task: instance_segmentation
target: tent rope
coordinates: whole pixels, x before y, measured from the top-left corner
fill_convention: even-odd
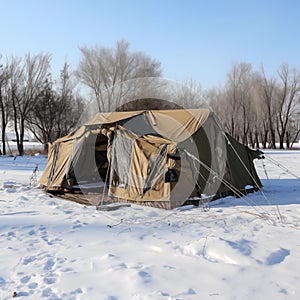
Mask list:
[[[256,180],[252,175],[250,171],[249,171],[247,167],[244,163],[240,156],[235,149],[230,141],[221,125],[219,120],[216,117],[215,120],[219,128],[223,134],[223,135],[227,141],[228,145],[230,146],[241,163],[244,168],[251,178],[263,196],[266,201],[274,210],[275,215],[277,215],[277,213],[275,209],[273,207],[271,202],[266,195]],[[281,214],[279,212],[279,215],[276,217],[282,222]],[[279,207],[278,206],[277,211],[279,211]]]
[[[274,159],[266,155],[265,154],[265,158],[271,162],[275,165],[282,169],[284,171],[288,173],[296,178],[300,180],[300,177],[296,174],[292,172],[277,161]]]
[[[233,146],[224,132],[224,135],[227,140],[227,141],[229,145],[233,150],[235,154],[238,158],[241,163],[248,174],[251,178],[255,184],[256,186],[262,194],[266,201],[269,205],[272,205],[271,201],[268,198],[256,180],[252,175],[251,173],[246,166],[239,155],[236,150]]]
[[[271,188],[271,193],[274,194],[274,192],[272,186],[271,181],[268,175],[267,171],[266,166],[263,160],[262,159],[262,164],[264,171],[265,174]],[[283,220],[279,207],[278,203],[276,203],[276,205],[277,211],[280,217],[281,223]]]
[[[105,179],[104,185],[101,197],[101,200],[99,201],[98,206],[103,205],[104,205],[104,198],[107,185],[109,171],[110,169],[110,164],[108,164],[108,166]]]
[[[271,204],[269,200],[266,196],[256,180],[252,175],[250,171],[249,171],[247,167],[244,163],[240,156],[237,152],[228,138],[218,119],[215,119],[218,125],[220,130],[222,131],[223,135],[225,138],[228,144],[232,149],[239,160],[244,168],[247,172],[248,174],[256,185],[260,191],[264,196],[266,200],[269,204]]]
[[[204,201],[207,199],[203,199],[201,196],[201,187],[198,181],[199,176],[201,177],[206,184],[210,184],[203,175],[199,172],[199,168],[197,168],[196,163],[195,165],[196,160],[191,158],[188,154],[187,156],[191,159],[192,163],[193,168],[194,166],[193,178],[196,185],[197,190],[200,195],[199,204],[201,203],[201,205],[203,209],[204,212],[208,212],[210,209],[209,201]],[[210,196],[209,199],[211,198]]]
[[[261,160],[262,162],[262,166],[265,174],[268,181],[270,180],[268,174],[267,173],[266,166],[263,160]]]
[[[236,188],[229,182],[223,178],[216,172],[213,170],[208,166],[193,155],[190,153],[185,149],[184,148],[185,153],[191,157],[192,158],[198,161],[200,164],[201,165],[213,175],[221,182],[239,197],[243,199],[249,205],[255,210],[256,210],[259,215],[263,218],[266,218],[266,216],[257,209],[254,205],[256,205],[256,203],[246,195],[245,195],[240,191]],[[270,215],[269,214],[266,210],[261,207],[261,209],[266,215]]]

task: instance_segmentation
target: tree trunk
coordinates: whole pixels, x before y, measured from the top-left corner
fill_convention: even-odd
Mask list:
[[[6,124],[4,120],[3,119],[2,117],[2,153],[0,148],[0,153],[1,151],[0,155],[6,155]]]
[[[268,130],[265,129],[264,132],[261,133],[261,138],[262,142],[261,140],[262,144],[262,148],[265,149],[267,148],[268,134]]]
[[[284,149],[284,137],[285,136],[281,135],[279,137],[279,149]]]
[[[255,131],[255,140],[256,148],[260,148],[259,141],[259,136],[257,131]]]
[[[248,135],[249,142],[252,148],[256,147],[255,146],[255,142],[253,136],[252,130],[250,129],[249,128]]]
[[[288,131],[286,133],[286,148],[289,149],[290,149],[290,135]]]
[[[275,131],[273,127],[272,122],[273,121],[269,120],[269,129],[270,135],[269,146],[268,148],[272,149],[276,149],[276,138]]]
[[[6,146],[5,142],[6,132],[6,125],[5,110],[3,101],[2,96],[1,87],[0,90],[0,105],[1,111],[2,129],[2,153],[0,148],[0,155],[6,155]]]
[[[25,132],[24,123],[24,119],[21,119],[20,122],[20,132],[19,139],[17,141],[17,145],[20,157],[21,156],[25,155],[24,154],[24,130]]]

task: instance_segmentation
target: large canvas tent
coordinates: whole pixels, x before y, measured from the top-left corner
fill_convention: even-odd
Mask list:
[[[41,186],[50,192],[69,193],[77,189],[88,192],[86,187],[92,184],[102,183],[102,192],[106,191],[111,200],[126,201],[170,209],[182,205],[188,201],[198,201],[232,195],[240,196],[248,190],[256,190],[262,186],[254,167],[253,158],[259,158],[261,153],[248,148],[223,131],[214,113],[208,109],[177,109],[175,110],[156,110],[102,113],[98,113],[89,121],[78,129],[49,145],[48,163],[40,181]]]

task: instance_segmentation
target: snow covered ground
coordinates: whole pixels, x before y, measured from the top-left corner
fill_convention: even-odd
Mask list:
[[[46,163],[45,156],[27,156],[14,158],[0,157],[0,300],[16,298],[25,299],[119,300],[230,299],[300,299],[300,180],[265,159],[267,177],[261,160],[256,162],[258,171],[264,185],[264,193],[251,194],[242,199],[228,198],[212,202],[208,211],[190,206],[169,211],[134,205],[110,212],[103,212],[68,201],[51,198],[40,190],[28,186],[29,180],[36,163],[41,173]],[[267,156],[278,161],[300,178],[300,151],[269,151]]]

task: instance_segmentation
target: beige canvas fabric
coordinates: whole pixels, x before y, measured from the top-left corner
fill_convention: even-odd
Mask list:
[[[178,110],[160,110],[144,111],[122,112],[98,113],[89,121],[84,125],[86,126],[110,124],[133,117],[137,115],[144,114],[146,115],[149,122],[157,132],[166,138],[177,142],[182,141],[186,139],[200,128],[209,116],[211,112],[209,109],[180,109]]]
[[[131,155],[131,160],[130,169],[127,171],[130,173],[128,186],[118,185],[120,186],[110,185],[109,190],[109,195],[138,202],[151,201],[164,201],[169,200],[170,190],[170,184],[164,183],[164,175],[168,168],[174,168],[174,161],[167,158],[167,153],[174,153],[176,150],[176,145],[175,143],[159,137],[154,136],[140,137],[134,135],[119,127],[118,134],[124,135],[124,137],[133,139],[133,147]],[[155,166],[155,174],[149,174],[149,168]],[[149,179],[149,175],[151,175],[151,182],[147,183],[147,179]],[[144,187],[152,187],[144,191]]]
[[[180,142],[186,140],[202,126],[209,116],[211,112],[207,109],[193,109],[185,110],[176,110],[148,111],[147,116],[150,123],[157,132],[166,138],[173,141]]]
[[[66,171],[66,167],[67,167],[71,151],[73,146],[74,140],[69,140],[62,143],[56,143],[51,146],[51,150],[48,155],[49,159],[48,158],[48,163],[41,179],[40,180],[41,185],[52,190],[59,190],[62,186],[63,181]]]
[[[49,186],[50,182],[49,181],[49,175],[53,165],[54,153],[54,148],[53,144],[49,143],[48,146],[48,161],[44,171],[39,181],[41,186],[44,187],[45,187]]]
[[[149,122],[157,132],[169,140],[179,142],[184,140],[199,129],[209,116],[210,112],[208,109],[193,109],[185,110],[182,109],[178,110],[165,110],[143,111],[120,112],[102,113],[98,113],[84,125],[64,137],[58,139],[53,144],[49,145],[48,159],[48,163],[40,181],[41,185],[49,189],[58,189],[61,187],[69,165],[69,160],[72,156],[73,148],[81,139],[92,134],[97,134],[101,132],[104,135],[109,137],[109,141],[107,147],[107,152],[108,160],[110,160],[111,146],[110,141],[111,133],[115,130],[114,125],[115,123],[141,114],[145,114]],[[143,154],[136,149],[136,157]],[[135,147],[143,142],[139,140]],[[111,124],[110,128],[106,128],[105,125]],[[151,137],[153,143],[156,137]],[[95,126],[99,126],[99,128],[95,130]],[[152,144],[148,142],[148,148]],[[144,160],[148,160],[147,155]],[[168,189],[165,184],[164,189]],[[164,194],[169,194],[166,190]],[[166,139],[163,140],[166,144]],[[56,152],[57,157],[54,156]],[[144,142],[144,147],[146,147]]]
[[[96,125],[110,124],[115,123],[122,120],[127,119],[134,116],[144,113],[144,111],[130,111],[128,112],[116,112],[102,113],[98,113],[93,116],[85,125],[87,126]]]

